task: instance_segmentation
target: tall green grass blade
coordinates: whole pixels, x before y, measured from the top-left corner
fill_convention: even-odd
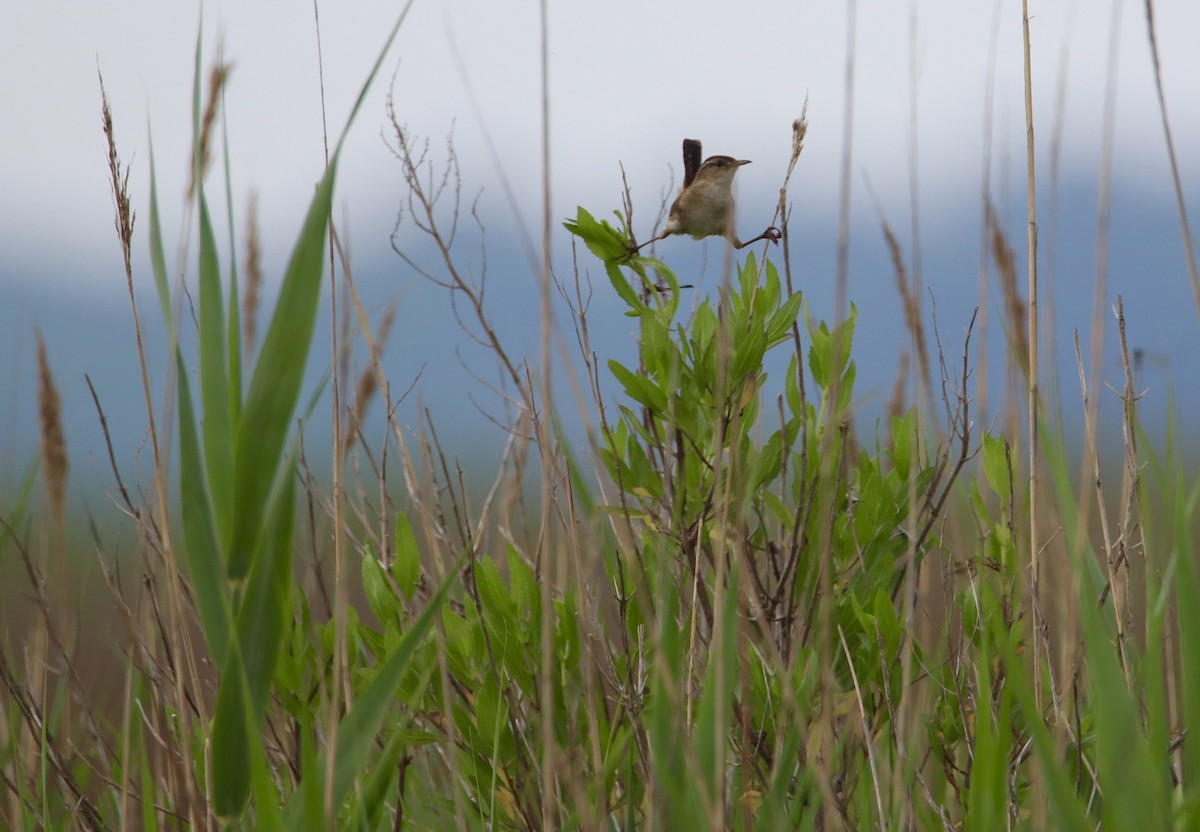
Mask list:
[[[224,100],[222,91],[222,136],[226,202],[230,258],[228,287],[229,309],[227,328],[229,367],[230,410],[234,425],[240,420],[242,397],[242,359],[239,276],[237,263],[234,219],[235,215],[232,199],[232,180],[227,126],[228,122],[224,115]]]
[[[1011,758],[1010,731],[1012,695],[1006,686],[1001,694],[995,725],[990,713],[986,711],[975,713],[974,751],[970,773],[970,788],[967,798],[967,812],[963,826],[964,832],[988,832],[1003,825],[1000,820],[1008,818],[1008,762]],[[991,651],[984,648],[976,664],[979,677],[977,688],[981,693],[993,690],[990,656]]]
[[[360,773],[365,767],[389,707],[394,703],[398,688],[409,668],[412,657],[431,628],[466,559],[465,553],[454,564],[426,607],[402,636],[394,651],[384,660],[375,677],[354,701],[352,708],[338,727],[333,793],[333,806],[340,806]],[[312,828],[312,823],[323,821],[306,812],[305,799],[294,796],[286,808],[287,829]],[[310,779],[323,779],[325,768],[324,754],[316,765],[305,769],[306,774],[297,795],[303,795],[318,786],[305,785]],[[423,688],[410,694],[414,698],[421,695]]]
[[[157,182],[152,138],[150,142],[150,213],[148,241],[151,266],[161,310],[162,318],[167,329],[169,345],[173,353],[177,341],[174,317],[171,310],[171,299],[162,232],[157,190]]]
[[[134,735],[137,740],[142,740],[135,743],[131,742],[130,747],[136,749],[140,778],[141,792],[139,796],[141,808],[141,829],[145,832],[158,832],[158,816],[155,807],[158,802],[158,791],[157,782],[151,769],[148,745],[144,740],[145,733],[141,729],[140,724]]]
[[[738,616],[738,573],[734,569],[729,576],[728,584],[724,591],[724,603],[717,620],[720,633],[714,633],[709,652],[704,687],[697,706],[697,716],[692,738],[693,746],[692,760],[702,779],[700,785],[703,789],[709,805],[720,805],[726,798],[727,739],[729,735],[734,683],[739,671],[737,648],[740,635]]]
[[[1172,535],[1174,539],[1170,548],[1176,571],[1175,597],[1178,616],[1179,650],[1183,724],[1200,731],[1200,581],[1197,576],[1193,539],[1195,496],[1194,491],[1185,504],[1177,505],[1174,515]],[[1192,802],[1200,802],[1200,736],[1193,737],[1190,733],[1183,746],[1183,775],[1184,793]],[[1172,475],[1177,484],[1176,494],[1183,495],[1182,475],[1176,472]]]
[[[651,696],[644,713],[656,795],[653,827],[658,829],[662,818],[666,819],[665,829],[705,829],[705,819],[696,778],[705,773],[693,758],[693,744],[688,734],[684,690],[688,676],[686,657],[687,618],[680,614],[679,594],[666,570],[665,559],[656,553],[659,562],[657,639],[650,684]]]
[[[257,743],[252,746],[252,768],[253,790],[255,800],[254,809],[254,832],[284,832],[288,829],[284,825],[279,791],[276,787],[273,770],[266,758],[261,744]]]
[[[295,478],[290,476],[284,480],[270,510],[260,553],[255,559],[237,615],[236,640],[226,674],[222,676],[213,723],[213,757],[223,763],[213,768],[213,804],[222,817],[235,817],[242,812],[249,797],[255,757],[262,754],[258,737],[284,637],[285,624],[291,609],[291,545],[294,522]]]
[[[1082,566],[1081,584],[1083,588],[1081,607],[1084,634],[1088,645],[1088,666],[1092,679],[1090,687],[1094,699],[1097,748],[1097,769],[1104,795],[1103,809],[1104,829],[1169,829],[1170,797],[1164,786],[1166,773],[1160,755],[1150,748],[1142,730],[1140,704],[1127,686],[1110,630],[1097,605],[1087,600],[1098,597],[1100,581],[1093,561],[1088,560]]]
[[[198,198],[200,229],[199,250],[199,354],[201,397],[204,414],[203,437],[205,464],[209,486],[209,493],[220,542],[227,546],[233,510],[232,478],[233,464],[233,425],[226,345],[226,327],[218,253],[206,197],[202,188],[198,187]]]
[[[202,628],[214,663],[219,672],[223,671],[227,655],[232,618],[226,589],[224,563],[217,541],[217,536],[208,495],[186,364],[176,348],[179,400],[181,509],[186,556]]]
[[[31,497],[37,482],[38,475],[41,470],[41,454],[33,454],[26,465],[24,473],[20,479],[20,483],[12,497],[12,504],[5,518],[5,527],[0,535],[0,556],[5,553],[9,545],[15,543],[18,539],[14,530],[21,528],[25,525],[25,521]]]
[[[1037,705],[1031,682],[1025,671],[1023,662],[1010,635],[998,615],[990,623],[992,639],[1000,648],[1007,670],[1006,689],[1011,691],[1026,717],[1025,722],[1031,736],[1043,779],[1049,816],[1052,822],[1050,827],[1058,832],[1094,832],[1095,824],[1088,819],[1082,803],[1076,794],[1052,737]],[[998,604],[985,583],[981,588],[985,595],[985,604]]]
[[[361,795],[349,811],[351,822],[350,828],[364,832],[379,828],[383,812],[386,807],[386,796],[394,781],[397,762],[407,746],[407,738],[404,731],[395,731],[372,766],[371,770],[363,775]],[[397,801],[402,802],[405,796],[397,794]]]

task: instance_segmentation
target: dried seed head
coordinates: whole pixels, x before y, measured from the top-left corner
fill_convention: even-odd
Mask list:
[[[39,423],[41,438],[41,449],[45,484],[50,507],[57,523],[61,528],[65,515],[65,498],[68,468],[68,459],[61,419],[61,402],[48,361],[45,343],[39,330],[35,329],[37,343]]]
[[[256,341],[258,312],[262,279],[260,230],[257,219],[257,192],[250,191],[247,213],[245,273],[246,279],[242,299],[243,346],[247,354],[252,352]]]
[[[193,158],[192,179],[189,184],[187,192],[189,200],[194,195],[197,184],[204,179],[211,160],[212,135],[220,102],[222,98],[223,89],[234,64],[218,61],[210,71],[207,99],[207,104],[202,115],[198,147],[193,149],[198,155],[198,160]]]

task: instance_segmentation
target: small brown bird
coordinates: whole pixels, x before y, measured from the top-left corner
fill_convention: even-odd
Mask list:
[[[693,139],[683,139],[684,180],[682,189],[670,209],[666,225],[659,235],[633,249],[631,253],[645,246],[671,235],[686,234],[698,239],[710,236],[724,236],[737,250],[763,239],[778,242],[781,235],[779,230],[772,226],[753,239],[744,242],[738,239],[735,228],[735,216],[732,182],[738,168],[751,162],[723,155],[711,156],[701,164],[701,142]]]

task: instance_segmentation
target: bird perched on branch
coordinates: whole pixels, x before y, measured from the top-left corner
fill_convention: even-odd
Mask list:
[[[723,155],[710,156],[701,164],[701,142],[693,139],[683,139],[684,180],[682,189],[670,209],[666,225],[659,235],[630,250],[634,253],[643,247],[671,235],[686,234],[696,239],[712,236],[724,236],[737,250],[763,239],[778,243],[782,233],[772,225],[761,234],[745,242],[738,238],[735,227],[735,214],[732,184],[737,169],[751,162]]]

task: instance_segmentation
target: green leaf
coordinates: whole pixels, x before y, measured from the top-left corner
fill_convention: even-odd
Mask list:
[[[620,267],[614,261],[605,261],[605,270],[611,283],[618,295],[632,310],[626,314],[637,316],[644,313],[647,308],[629,282]]]
[[[506,628],[515,629],[518,616],[517,607],[504,582],[494,561],[487,557],[480,557],[475,560],[474,567],[475,578],[479,589],[482,603],[485,612],[502,620]]]
[[[361,576],[364,593],[372,613],[382,626],[395,616],[396,610],[395,598],[389,585],[384,569],[372,552],[366,551],[362,557]]]
[[[626,368],[618,362],[610,359],[609,364],[610,371],[623,386],[626,392],[632,399],[658,413],[665,413],[667,409],[667,395],[651,378],[633,372]]]
[[[874,620],[879,634],[883,640],[885,655],[880,657],[881,662],[891,662],[898,652],[904,631],[897,613],[888,593],[877,589],[874,600]]]
[[[597,221],[586,209],[578,206],[576,218],[563,223],[567,230],[582,240],[590,251],[601,260],[610,261],[625,257],[629,254],[628,240],[606,220]]]
[[[766,334],[761,330],[755,329],[749,332],[741,333],[735,333],[734,356],[729,377],[732,384],[739,385],[752,372],[756,373],[761,369],[767,345]]]
[[[917,446],[915,430],[915,412],[914,408],[909,408],[903,415],[892,418],[891,433],[892,444],[888,454],[896,474],[901,481],[907,482],[914,461],[912,456]]]
[[[808,352],[809,367],[816,384],[823,389],[827,387],[831,376],[830,370],[831,358],[830,334],[826,322],[821,322],[816,328],[810,328],[809,336],[810,344]]]
[[[529,623],[527,631],[533,634],[540,634],[541,618],[541,592],[535,573],[516,548],[510,543],[507,547],[507,561],[512,591],[512,597],[519,616],[524,616]]]
[[[857,309],[855,305],[851,304],[850,312],[847,318],[836,327],[834,334],[837,352],[837,369],[839,374],[845,372],[850,361],[857,318]]]
[[[765,484],[775,479],[781,470],[783,454],[782,454],[781,433],[775,432],[758,452],[754,461],[754,468],[751,480],[752,485],[756,491]]]
[[[391,571],[393,579],[407,600],[413,600],[420,575],[420,558],[418,546],[409,519],[403,513],[399,513],[396,518],[394,538],[394,558]]]
[[[663,377],[669,376],[679,365],[679,359],[676,350],[676,346],[671,339],[671,331],[658,316],[646,315],[641,317],[641,342],[640,351],[647,374]]]
[[[1011,500],[1008,449],[1006,440],[985,433],[983,440],[983,454],[985,475],[988,483],[993,492],[1002,498],[1006,503]]]
[[[836,412],[840,415],[846,413],[849,409],[853,394],[857,371],[855,362],[849,362],[846,368],[838,387],[838,399]]]
[[[565,669],[572,670],[578,666],[582,656],[580,644],[577,603],[573,594],[567,594],[554,602],[557,624],[554,631],[555,647]]]
[[[792,328],[797,320],[802,301],[802,295],[798,292],[789,297],[785,303],[771,315],[767,327],[767,338],[769,346],[774,346],[790,337]]]

